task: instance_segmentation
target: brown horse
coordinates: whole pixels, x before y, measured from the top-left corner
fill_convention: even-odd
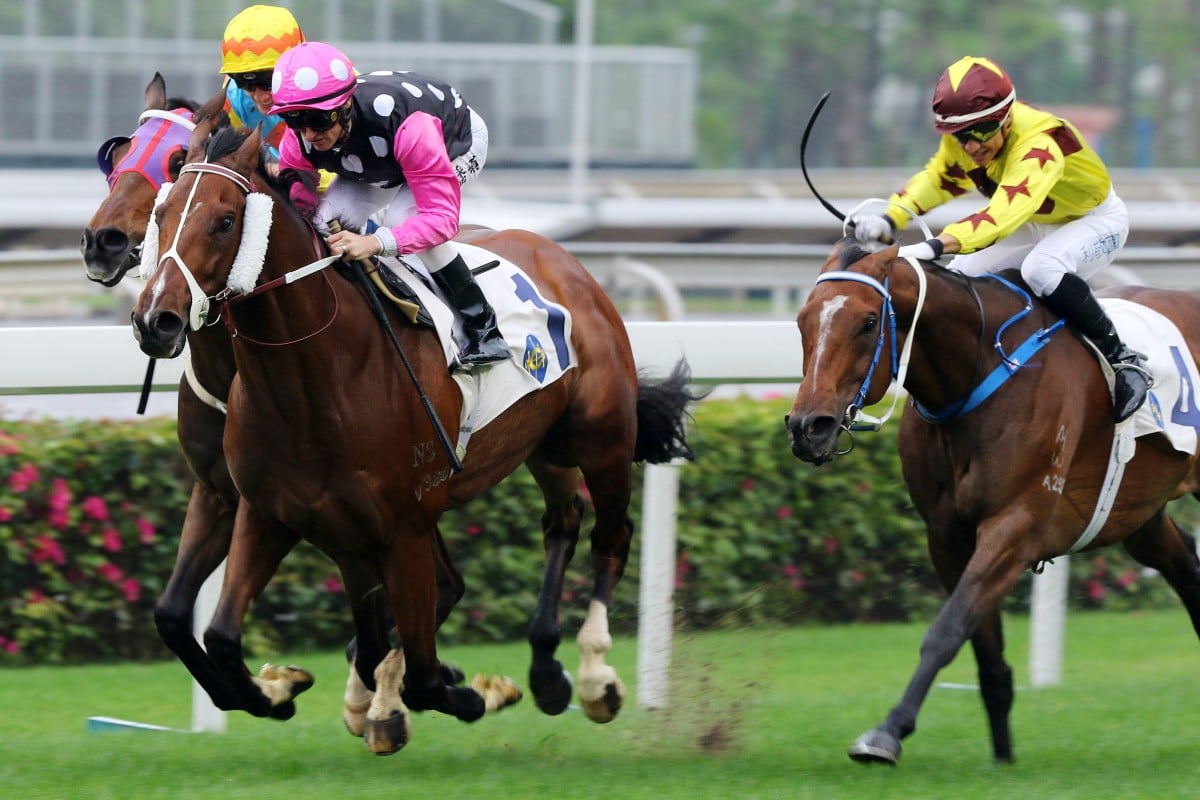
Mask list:
[[[187,333],[191,361],[179,388],[177,432],[183,454],[195,478],[173,569],[155,610],[155,622],[163,642],[184,662],[221,708],[239,708],[238,701],[226,696],[204,651],[192,634],[193,613],[201,585],[228,555],[239,495],[228,472],[223,446],[225,407],[236,369],[228,332],[218,325]],[[215,121],[222,123],[223,91],[201,106],[181,98],[167,98],[163,77],[157,72],[144,91],[146,108],[133,135],[112,138],[101,146],[98,157],[111,189],[83,233],[81,248],[89,279],[112,287],[140,262],[143,241],[160,187],[176,180],[190,146],[202,146]],[[353,640],[347,654],[353,664],[348,681],[343,719],[351,732],[361,736],[374,682],[373,671],[386,652],[387,612],[381,605],[372,613],[364,611],[361,617],[374,633],[361,647]],[[444,620],[465,589],[444,548],[439,550],[439,620]],[[273,708],[275,717],[286,717],[295,710],[290,705]],[[206,121],[197,143],[190,141],[197,124]],[[448,671],[447,679],[462,678]]]
[[[110,287],[116,285],[129,270],[138,267],[142,242],[157,193],[164,182],[174,181],[186,155],[186,147],[197,119],[220,111],[220,95],[200,110],[196,102],[180,98],[167,98],[164,78],[157,71],[144,91],[145,109],[134,132],[127,136],[113,137],[102,144],[97,155],[98,165],[108,180],[110,191],[83,231],[80,248],[83,255],[88,279]]]
[[[786,421],[792,450],[802,460],[821,465],[840,453],[839,440],[867,405],[880,401],[894,380],[909,394],[897,439],[904,479],[915,507],[925,521],[932,563],[950,597],[921,643],[919,664],[902,698],[882,724],[862,735],[848,751],[856,761],[895,763],[937,674],[969,639],[978,664],[979,683],[997,761],[1013,759],[1008,716],[1013,700],[1013,678],[1003,655],[1000,604],[1024,571],[1066,553],[1121,542],[1134,558],[1161,573],[1179,595],[1200,635],[1200,567],[1192,537],[1181,531],[1165,512],[1167,501],[1200,490],[1196,455],[1174,449],[1162,432],[1139,438],[1107,518],[1096,513],[1108,472],[1115,434],[1108,387],[1096,357],[1013,279],[969,278],[935,265],[898,259],[895,246],[872,254],[846,240],[837,247],[797,317],[803,341],[805,376]],[[1181,368],[1200,359],[1200,294],[1126,286],[1107,293],[1152,308],[1176,324],[1187,344],[1175,355]],[[1166,415],[1196,428],[1195,409],[1183,401]]]
[[[231,393],[225,443],[230,470],[242,493],[222,598],[205,639],[210,657],[249,711],[262,714],[291,701],[290,687],[250,679],[241,659],[241,627],[247,608],[296,539],[306,537],[342,565],[369,561],[395,615],[400,644],[381,664],[402,674],[403,696],[378,697],[369,715],[397,750],[407,739],[407,709],[437,709],[465,720],[478,719],[487,705],[475,688],[448,686],[439,671],[435,640],[434,542],[439,514],[475,497],[525,463],[543,490],[546,507],[542,520],[548,565],[529,639],[533,652],[529,684],[541,709],[554,714],[567,707],[571,681],[554,655],[560,636],[557,614],[564,572],[578,539],[583,507],[578,488],[582,473],[594,502],[596,522],[592,532],[593,596],[580,636],[579,698],[586,713],[596,721],[610,721],[622,705],[623,685],[603,658],[611,646],[606,611],[629,554],[632,532],[628,509],[634,461],[659,462],[691,454],[684,439],[688,375],[683,364],[663,383],[639,382],[621,318],[598,285],[564,249],[541,237],[522,231],[476,232],[469,240],[520,266],[547,300],[569,310],[576,365],[555,382],[521,398],[493,423],[473,433],[461,472],[454,473],[454,454],[440,446],[437,420],[453,437],[464,405],[437,337],[428,330],[395,324],[398,349],[388,344],[355,285],[324,272],[294,282],[284,275],[325,253],[304,221],[273,188],[257,180],[259,135],[220,133],[210,142],[204,163],[190,163],[158,211],[162,256],[157,274],[142,293],[134,312],[135,330],[145,352],[158,357],[176,356],[188,327],[211,316],[210,305],[237,331],[232,342],[239,375]],[[237,305],[225,288],[238,255],[251,198],[261,210],[264,197],[270,222],[259,288]],[[369,594],[375,585],[351,588]]]

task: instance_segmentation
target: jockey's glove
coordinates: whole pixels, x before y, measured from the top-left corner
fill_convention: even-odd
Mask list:
[[[847,222],[855,237],[860,242],[866,244],[880,242],[888,245],[893,241],[895,232],[895,225],[891,218],[885,215],[865,214],[851,217]]]
[[[944,244],[940,239],[930,238],[923,242],[899,247],[897,255],[901,258],[913,258],[923,261],[933,261],[941,257],[944,251]]]

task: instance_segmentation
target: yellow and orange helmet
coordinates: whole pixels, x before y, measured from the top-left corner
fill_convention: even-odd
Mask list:
[[[264,72],[272,70],[279,56],[287,50],[305,41],[304,35],[292,13],[284,7],[265,5],[253,5],[240,12],[230,20],[225,30],[222,42],[222,63],[220,73],[227,74]]]

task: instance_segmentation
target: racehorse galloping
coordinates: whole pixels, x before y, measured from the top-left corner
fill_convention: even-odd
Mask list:
[[[218,706],[227,709],[240,707],[237,700],[228,696],[192,632],[195,603],[202,584],[228,555],[238,497],[224,458],[225,406],[236,369],[228,332],[219,325],[188,332],[189,364],[180,385],[177,413],[177,432],[182,451],[195,478],[172,573],[155,609],[155,621],[161,638],[197,678]],[[98,159],[109,180],[110,191],[83,233],[81,247],[89,279],[113,287],[140,261],[142,245],[160,186],[176,181],[189,147],[200,147],[222,114],[223,92],[201,106],[183,99],[167,99],[163,77],[157,73],[145,89],[146,108],[133,135],[111,138],[100,147]],[[361,648],[352,642],[353,664],[348,681],[344,719],[350,732],[362,736],[375,667],[387,648],[366,640]],[[444,620],[464,591],[462,581],[439,542],[439,620]],[[381,607],[360,615],[375,637],[386,643],[387,611]],[[294,708],[284,705],[273,710],[276,717],[289,716]],[[202,130],[189,142],[198,123]]]
[[[914,504],[925,522],[932,563],[950,597],[922,641],[919,663],[902,698],[882,724],[862,735],[849,750],[854,760],[895,763],[939,670],[970,640],[978,665],[979,682],[997,761],[1012,760],[1009,714],[1013,699],[1012,673],[1003,656],[1000,604],[1024,571],[1063,554],[1121,542],[1136,560],[1161,572],[1180,597],[1200,636],[1200,568],[1192,537],[1181,531],[1164,511],[1168,501],[1200,489],[1194,440],[1198,422],[1189,384],[1177,403],[1156,388],[1164,416],[1191,434],[1190,452],[1173,445],[1164,431],[1140,437],[1122,476],[1118,466],[1133,446],[1131,428],[1116,438],[1108,387],[1095,355],[1018,285],[1019,277],[968,278],[933,264],[897,259],[897,247],[869,254],[846,239],[838,245],[798,315],[806,375],[786,421],[791,447],[798,458],[819,465],[839,454],[839,438],[864,407],[882,399],[892,380],[901,383],[911,397],[900,424],[898,443],[904,479]],[[1155,310],[1177,326],[1183,340],[1165,360],[1186,385],[1200,360],[1200,294],[1124,286],[1106,293]],[[1101,489],[1115,478],[1120,490],[1114,497]]]
[[[639,383],[622,321],[600,287],[564,249],[541,237],[522,231],[476,232],[468,240],[522,267],[545,299],[570,311],[575,362],[558,380],[521,398],[492,423],[472,434],[462,472],[455,474],[430,418],[436,415],[455,436],[463,403],[440,342],[430,331],[397,324],[396,335],[433,415],[355,287],[324,272],[287,284],[281,277],[324,253],[304,221],[272,188],[255,181],[259,136],[216,135],[204,163],[190,163],[159,210],[161,265],[134,308],[134,325],[145,352],[161,358],[179,354],[185,331],[212,297],[226,323],[237,328],[233,346],[239,374],[231,395],[225,441],[230,470],[243,495],[235,526],[225,590],[206,640],[214,661],[256,714],[290,698],[266,697],[242,665],[240,630],[248,606],[297,537],[306,537],[341,564],[360,557],[373,563],[395,616],[401,645],[384,661],[403,670],[403,702],[413,709],[437,709],[469,721],[485,712],[484,699],[472,688],[447,686],[439,672],[435,636],[432,542],[441,511],[472,499],[525,463],[544,492],[546,509],[542,519],[548,566],[531,632],[530,687],[543,711],[559,713],[569,702],[570,680],[554,656],[560,636],[557,615],[564,571],[574,551],[581,523],[580,474],[587,483],[597,515],[591,538],[595,581],[587,618],[580,634],[580,702],[591,719],[608,722],[622,705],[623,685],[603,657],[611,648],[606,611],[628,556],[633,528],[627,514],[634,461],[659,462],[690,454],[683,436],[688,393],[685,365],[661,384]],[[230,273],[250,247],[239,247],[251,200],[270,221],[259,285],[282,284],[237,304],[227,302]],[[408,718],[400,696],[370,713],[372,720]]]

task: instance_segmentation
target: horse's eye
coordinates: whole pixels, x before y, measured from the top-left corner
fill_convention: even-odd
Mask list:
[[[878,316],[871,314],[864,319],[861,332],[863,335],[874,333],[878,325]]]
[[[233,214],[225,214],[220,220],[218,226],[218,230],[223,233],[227,233],[233,229],[236,219]]]

